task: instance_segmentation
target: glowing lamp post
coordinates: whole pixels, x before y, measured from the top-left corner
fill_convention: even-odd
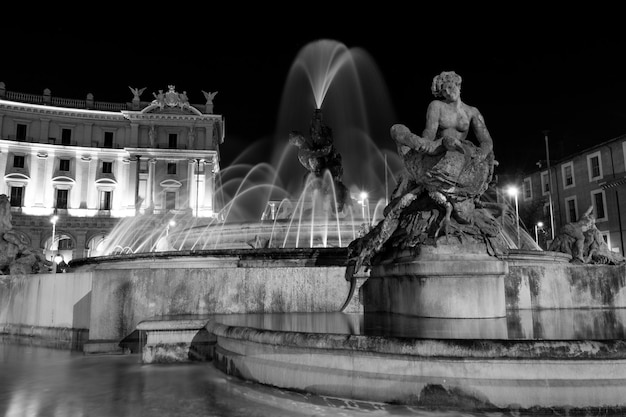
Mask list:
[[[366,217],[365,211],[366,201],[368,197],[368,194],[365,192],[361,192],[360,195],[360,199],[362,200],[358,201],[361,203],[362,207],[362,216],[364,220]]]
[[[518,195],[518,191],[517,187],[513,186],[511,186],[507,189],[507,194],[508,192],[509,196],[514,197],[515,201],[516,221],[517,243],[517,248],[520,249],[520,241],[519,220]]]
[[[166,228],[166,236],[170,235],[169,234],[169,230],[171,226],[172,227],[176,225],[176,222],[174,220],[170,220],[167,225]]]
[[[55,247],[56,233],[56,224],[58,220],[58,216],[56,214],[51,217],[50,221],[52,224],[52,235],[51,240],[50,249],[52,253],[51,259],[53,262],[53,273],[56,273],[57,267],[57,261],[55,255],[56,245]]]
[[[58,220],[58,216],[57,215],[53,215],[50,220],[52,224],[52,236],[51,241],[50,250],[54,252],[55,250],[56,230],[56,224]]]
[[[538,236],[538,229],[543,227],[543,222],[538,222],[535,226],[535,237],[537,245],[539,245]]]

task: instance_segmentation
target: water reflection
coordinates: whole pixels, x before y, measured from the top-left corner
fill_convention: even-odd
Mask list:
[[[347,334],[358,335],[433,339],[533,339],[556,340],[606,340],[626,338],[626,309],[559,309],[534,311],[530,310],[509,311],[506,317],[482,319],[456,319],[424,318],[385,313],[352,314],[342,313],[280,313],[236,314],[219,316],[215,319],[223,324],[269,330],[293,332]]]
[[[41,416],[70,417],[112,417],[135,416],[166,417],[204,416],[227,417],[369,416],[468,417],[493,416],[493,413],[481,414],[469,412],[421,409],[414,407],[348,400],[287,391],[243,381],[224,375],[209,363],[154,365],[141,365],[139,355],[85,355],[81,353],[16,343],[0,336],[0,417],[37,417]],[[497,413],[497,416],[520,415]]]

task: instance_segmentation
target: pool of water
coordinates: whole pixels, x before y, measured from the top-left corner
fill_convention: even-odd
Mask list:
[[[31,417],[48,416],[71,417],[112,417],[133,416],[168,417],[202,416],[229,417],[370,416],[467,417],[493,417],[522,416],[518,413],[492,413],[480,414],[458,410],[437,410],[327,397],[288,391],[243,381],[225,375],[213,367],[212,363],[168,364],[151,365],[141,364],[139,355],[85,355],[79,352],[34,345],[35,340],[0,336],[0,417]]]

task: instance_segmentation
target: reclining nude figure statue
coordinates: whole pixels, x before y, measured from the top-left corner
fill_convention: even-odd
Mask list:
[[[626,263],[626,259],[617,253],[612,252],[609,248],[601,234],[595,225],[596,220],[592,214],[593,206],[590,206],[580,218],[575,222],[571,222],[564,225],[547,250],[565,253],[571,255],[571,263],[584,264],[605,264],[618,265]]]
[[[390,134],[404,163],[404,171],[385,211],[385,218],[363,237],[355,240],[349,246],[349,264],[353,263],[355,274],[363,265],[369,266],[375,256],[387,251],[396,251],[425,244],[437,245],[438,239],[454,236],[461,242],[478,242],[485,243],[493,256],[506,247],[501,234],[501,226],[494,216],[503,215],[504,207],[480,201],[480,197],[487,189],[492,180],[494,168],[497,164],[493,151],[493,142],[482,116],[478,109],[460,101],[461,77],[453,71],[445,71],[434,77],[431,90],[435,98],[428,106],[425,127],[421,135],[414,134],[406,125],[396,124],[391,127]],[[467,139],[470,132],[476,137],[477,145]]]

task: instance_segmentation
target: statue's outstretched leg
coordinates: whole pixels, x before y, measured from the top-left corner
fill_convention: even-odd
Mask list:
[[[356,263],[354,269],[357,274],[363,264],[371,259],[375,253],[377,253],[396,230],[400,221],[400,217],[403,210],[415,201],[421,191],[420,187],[412,192],[407,193],[399,199],[392,209],[388,212],[383,220],[369,233],[365,237],[361,238],[364,243],[356,257],[351,260]]]
[[[438,237],[441,230],[445,233],[446,241],[448,237],[448,235],[451,216],[453,209],[453,205],[446,198],[441,192],[433,191],[429,193],[429,197],[439,205],[445,208],[445,213],[444,217],[440,222],[435,232],[435,242]]]

